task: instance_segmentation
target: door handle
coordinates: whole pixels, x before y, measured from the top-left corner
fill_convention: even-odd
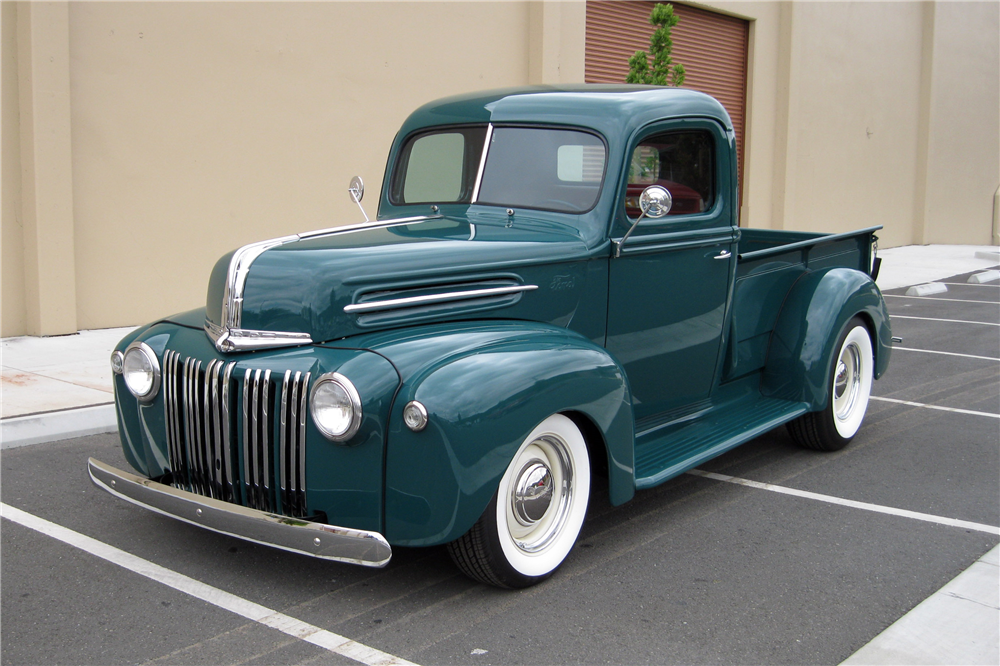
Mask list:
[[[727,259],[732,256],[730,251],[728,250],[723,250],[717,255],[712,258],[715,259]]]

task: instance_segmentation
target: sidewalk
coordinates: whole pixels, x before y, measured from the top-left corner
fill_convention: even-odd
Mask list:
[[[115,431],[117,427],[113,403],[114,399],[109,358],[114,347],[133,327],[85,331],[71,335],[48,337],[19,337],[3,339],[0,348],[2,363],[2,383],[0,387],[0,442],[4,449],[42,442]]]
[[[2,381],[0,387],[0,445],[3,449],[117,430],[109,358],[115,344],[132,329],[128,327],[44,338],[18,337],[1,340]],[[845,661],[849,664],[996,664],[1000,648],[1000,567],[1000,545]],[[883,261],[877,282],[883,290],[926,283],[975,270],[995,269],[1000,262],[997,246],[938,246],[909,246],[879,251]],[[1000,279],[1000,275],[984,274],[983,280]]]

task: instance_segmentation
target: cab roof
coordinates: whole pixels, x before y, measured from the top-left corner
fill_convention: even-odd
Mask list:
[[[598,84],[580,84],[563,86],[534,86],[489,90],[444,98],[428,103],[414,111],[402,125],[398,139],[418,130],[435,126],[488,123],[502,123],[566,125],[588,128],[599,132],[612,141],[629,135],[636,129],[656,120],[672,117],[700,117],[715,119],[728,130],[732,130],[732,124],[728,114],[720,103],[711,96],[688,89],[652,86]]]

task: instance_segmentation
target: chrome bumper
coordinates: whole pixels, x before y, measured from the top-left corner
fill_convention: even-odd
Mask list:
[[[260,544],[323,559],[372,567],[384,567],[391,559],[391,547],[382,535],[377,533],[310,522],[260,511],[202,496],[155,482],[143,477],[122,471],[91,458],[88,462],[89,475],[96,486],[116,496],[155,512],[223,534]]]

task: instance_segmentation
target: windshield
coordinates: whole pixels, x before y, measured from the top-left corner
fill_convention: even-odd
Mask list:
[[[400,154],[390,193],[392,203],[398,205],[421,203],[477,203],[500,206],[530,208],[575,213],[587,212],[595,205],[601,188],[606,160],[606,147],[600,137],[583,131],[547,128],[503,127],[493,128],[478,193],[474,192],[487,131],[485,127],[451,128],[419,134],[409,139]]]

